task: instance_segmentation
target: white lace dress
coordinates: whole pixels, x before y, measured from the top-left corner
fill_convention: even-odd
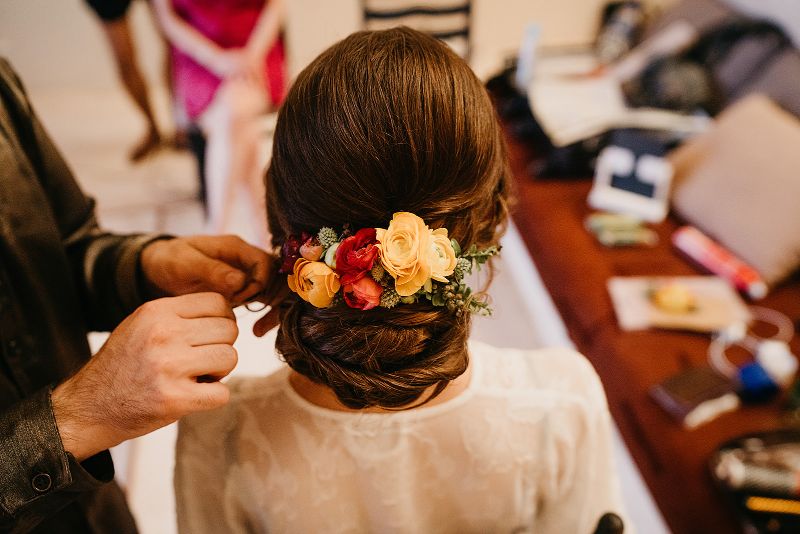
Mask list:
[[[527,351],[496,348],[476,342],[470,342],[472,376],[467,389],[454,398],[434,406],[390,414],[341,412],[318,407],[301,398],[288,383],[288,367],[264,378],[231,379],[232,402],[220,409],[187,417],[180,423],[175,478],[179,531],[191,534],[256,532],[339,533],[381,532],[392,533],[485,533],[489,532],[592,533],[601,514],[612,510],[622,515],[619,484],[612,460],[610,419],[604,393],[595,371],[581,355],[566,349]]]

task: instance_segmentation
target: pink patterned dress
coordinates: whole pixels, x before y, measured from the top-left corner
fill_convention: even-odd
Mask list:
[[[177,15],[207,38],[224,48],[240,48],[245,46],[268,0],[172,0],[173,7]],[[222,82],[220,78],[179,49],[173,46],[172,51],[174,86],[175,95],[183,105],[189,118],[195,121],[211,102],[218,88]],[[271,100],[275,106],[281,104],[285,93],[284,48],[282,38],[279,38],[266,55],[264,63],[264,77]]]

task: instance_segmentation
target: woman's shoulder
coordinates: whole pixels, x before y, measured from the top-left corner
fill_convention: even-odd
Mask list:
[[[566,398],[574,397],[606,400],[599,377],[589,361],[581,354],[573,349],[565,347],[549,347],[537,349],[502,348],[475,341],[470,341],[470,353],[480,368],[481,388],[509,395],[536,396],[548,395]]]

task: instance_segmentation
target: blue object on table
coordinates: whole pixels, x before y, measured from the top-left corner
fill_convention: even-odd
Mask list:
[[[738,372],[738,377],[740,385],[739,395],[745,402],[759,402],[768,400],[774,396],[779,390],[778,386],[769,376],[763,367],[756,362],[752,362],[741,367]]]

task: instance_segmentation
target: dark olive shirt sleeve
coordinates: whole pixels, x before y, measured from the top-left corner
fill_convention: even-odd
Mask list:
[[[25,97],[21,83],[14,90],[22,97],[20,101],[21,121],[29,122],[30,126],[26,141],[27,156],[37,175],[55,219],[71,268],[80,297],[89,329],[97,331],[111,330],[137,307],[144,302],[138,270],[140,253],[144,246],[152,240],[167,237],[158,235],[115,235],[101,230],[96,219],[94,201],[82,191],[60,153],[55,147]],[[20,130],[24,130],[24,124],[20,124]]]
[[[63,449],[53,416],[49,389],[45,389],[21,401],[0,418],[0,461],[4,467],[0,471],[0,505],[2,509],[0,516],[0,531],[25,532],[36,526],[44,518],[56,513],[85,492],[91,491],[112,480],[114,475],[113,465],[109,452],[105,451],[81,463]]]
[[[146,243],[163,236],[147,235],[116,236],[100,230],[96,221],[93,200],[84,194],[36,116],[18,79],[7,63],[0,58],[0,532],[70,532],[90,530],[96,532],[133,532],[136,528],[118,487],[111,482],[115,472],[107,450],[79,464],[62,446],[50,400],[51,389],[81,367],[91,356],[86,336],[89,330],[110,330],[144,301],[139,282],[139,256]]]

